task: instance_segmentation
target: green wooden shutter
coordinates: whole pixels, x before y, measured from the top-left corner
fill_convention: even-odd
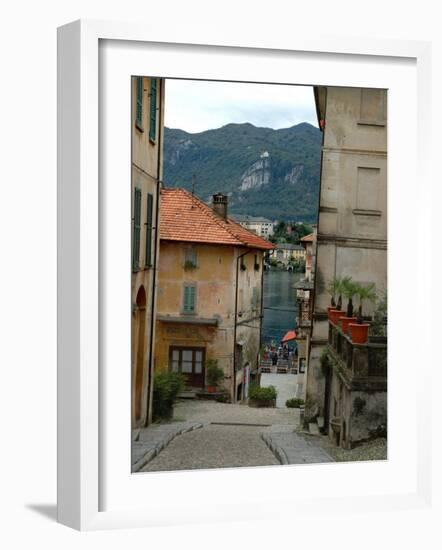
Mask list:
[[[133,246],[132,263],[133,271],[138,271],[140,266],[139,258],[140,254],[140,242],[141,220],[141,189],[136,188],[134,195],[134,212],[133,241]]]
[[[194,286],[185,286],[184,289],[184,298],[183,311],[186,313],[194,313],[196,308],[195,306],[196,298],[196,287]]]
[[[191,312],[195,312],[196,291],[196,287],[195,286],[191,286],[190,288],[189,286],[190,302],[190,310]]]
[[[150,109],[150,120],[149,135],[150,139],[155,141],[156,137],[156,122],[157,100],[157,79],[151,79],[151,86]]]
[[[143,85],[143,78],[141,77],[137,77],[137,89],[136,110],[136,123],[138,127],[142,128],[142,107]]]
[[[257,309],[258,299],[258,291],[256,287],[253,288],[252,301],[252,307],[253,309]]]
[[[146,233],[146,237],[145,260],[145,267],[152,267],[152,241],[153,219],[153,195],[149,193],[147,196],[147,210]]]

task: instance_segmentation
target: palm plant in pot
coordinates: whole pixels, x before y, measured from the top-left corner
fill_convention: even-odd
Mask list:
[[[354,308],[353,303],[353,298],[356,293],[357,289],[357,284],[352,281],[351,277],[346,277],[342,279],[342,291],[343,295],[347,298],[348,302],[345,314],[339,316],[339,321],[341,322],[341,326],[344,333],[348,333],[348,328],[351,323],[356,321],[356,317],[353,316],[353,312]]]
[[[207,391],[210,393],[214,393],[216,390],[218,385],[224,378],[224,371],[218,365],[217,360],[209,359],[206,363],[206,369]]]
[[[342,303],[342,292],[343,290],[342,279],[338,278],[333,278],[329,283],[327,287],[327,291],[331,298],[331,306],[328,306],[327,308],[329,319],[336,323],[336,319],[334,313],[341,311]],[[336,303],[336,295],[338,299]]]
[[[359,302],[358,313],[356,323],[351,323],[349,326],[351,331],[352,341],[355,343],[366,343],[368,339],[368,334],[369,324],[363,322],[363,304],[364,300],[375,302],[376,298],[375,285],[372,283],[365,286],[361,285],[357,285],[356,292],[355,294],[359,297]]]

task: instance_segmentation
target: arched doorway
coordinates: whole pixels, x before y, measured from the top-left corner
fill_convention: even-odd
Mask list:
[[[135,416],[136,422],[140,420],[142,409],[143,383],[143,376],[145,361],[146,337],[145,339],[146,317],[146,293],[143,285],[138,290],[136,301],[137,310],[136,311],[136,319],[135,330],[137,330],[137,344],[135,362]]]

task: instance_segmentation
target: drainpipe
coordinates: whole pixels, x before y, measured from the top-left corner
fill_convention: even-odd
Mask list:
[[[154,250],[153,275],[151,304],[152,304],[150,335],[150,343],[148,373],[147,406],[147,412],[146,425],[149,424],[149,418],[151,399],[153,372],[154,337],[155,319],[155,304],[156,288],[158,247],[159,241],[158,237],[159,229],[159,221],[160,193],[162,182],[160,178],[161,163],[162,125],[163,93],[163,79],[158,79],[158,87],[160,102],[158,121],[159,122],[158,139],[157,165],[156,180],[156,203],[155,207]]]
[[[236,273],[236,277],[235,300],[234,325],[234,337],[233,370],[233,388],[234,392],[233,399],[233,403],[237,402],[236,401],[236,373],[237,369],[236,360],[236,346],[237,324],[237,319],[238,297],[238,290],[239,268],[239,263],[241,259],[252,251],[251,248],[245,252],[237,256]]]
[[[263,293],[264,271],[264,253],[265,255],[264,251],[262,254],[261,267],[261,282],[260,303],[260,320],[259,341],[259,354],[261,349],[262,343],[262,334],[263,312]],[[258,366],[259,368],[259,363]]]

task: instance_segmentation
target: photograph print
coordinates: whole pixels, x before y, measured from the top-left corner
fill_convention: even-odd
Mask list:
[[[375,460],[387,460],[387,90],[350,87],[308,86],[172,79],[155,76],[131,77],[131,182],[126,183],[131,202],[131,284],[131,451],[132,473]]]

